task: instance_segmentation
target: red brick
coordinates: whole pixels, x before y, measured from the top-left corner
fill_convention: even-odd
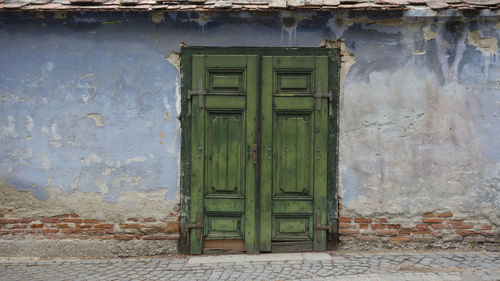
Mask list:
[[[10,232],[9,231],[5,230],[0,230],[0,235],[6,235]]]
[[[429,229],[429,225],[425,224],[417,224],[415,228],[418,229],[422,230],[426,230]]]
[[[43,228],[44,226],[44,224],[31,224],[31,226],[30,224],[31,228]]]
[[[63,214],[54,216],[52,217],[56,218],[65,218],[69,217],[69,214]]]
[[[381,229],[376,231],[377,235],[386,236],[393,236],[398,234],[399,233],[395,230],[385,230]]]
[[[410,234],[412,230],[410,229],[401,229],[397,232],[399,232],[399,234]]]
[[[85,219],[84,218],[83,223],[94,224],[96,224],[101,222],[101,220],[95,219]]]
[[[458,225],[453,225],[453,228],[456,229],[472,229],[473,227],[473,225],[465,225],[462,224]]]
[[[169,234],[168,236],[167,234],[167,239],[170,240],[178,240],[180,239],[180,235],[178,234]]]
[[[24,224],[12,224],[14,225],[9,225],[9,227],[7,228],[14,229],[24,229],[28,227],[28,225]]]
[[[354,225],[347,223],[339,223],[339,228],[353,228]]]
[[[9,232],[14,235],[18,234],[22,234],[26,233],[26,230],[22,229],[14,229]]]
[[[107,240],[113,239],[113,235],[103,235],[99,236],[95,236],[96,239]]]
[[[338,210],[343,210],[343,206],[340,204],[338,204]]]
[[[438,212],[437,217],[452,217],[453,215],[452,213],[448,212],[442,212],[444,213],[439,213]]]
[[[463,219],[447,219],[446,222],[452,224],[461,224],[463,223]]]
[[[78,216],[76,213],[73,213],[69,214],[69,216],[75,218],[79,218],[79,214]]]
[[[77,227],[80,228],[92,228],[92,225],[88,224],[78,224]]]
[[[167,240],[168,238],[168,236],[166,235],[148,235],[143,237],[144,240]]]
[[[69,219],[63,219],[63,222],[78,223],[82,223],[82,219],[79,219],[71,218]]]
[[[143,225],[141,224],[120,224],[119,227],[122,228],[135,229],[139,229],[143,227]]]
[[[434,229],[451,229],[451,226],[448,224],[431,224],[431,227]]]
[[[412,230],[411,233],[414,234],[430,234],[433,232],[430,230],[419,229],[417,230]]]
[[[149,218],[145,218],[144,217],[143,222],[156,222],[156,219],[151,217],[147,217]]]
[[[1,213],[0,214],[0,218],[3,218],[5,215]]]
[[[370,225],[371,229],[383,229],[385,228],[385,224],[372,224]]]
[[[127,221],[139,222],[138,221],[138,219],[136,218],[128,218]]]
[[[378,218],[374,220],[375,222],[380,223],[387,223],[387,219],[383,218]]]
[[[58,223],[62,221],[62,219],[58,218],[42,218],[40,221],[43,223]]]
[[[369,224],[359,224],[359,228],[362,229],[368,229]]]
[[[442,219],[436,218],[429,218],[425,219],[422,219],[422,222],[425,223],[442,223],[443,221]]]
[[[58,226],[56,227],[61,228],[69,228],[70,226],[66,223],[60,223],[56,225]]]
[[[19,219],[19,221],[18,219],[19,223],[30,223],[36,220],[34,219],[22,218],[24,219]]]
[[[131,240],[135,237],[132,235],[115,235],[114,234],[113,239],[118,240]]]
[[[476,232],[473,230],[456,230],[455,233],[457,234],[464,235],[468,235],[473,234]]]
[[[42,233],[45,234],[51,234],[59,232],[59,229],[42,229]]]
[[[411,240],[411,237],[407,235],[403,236],[397,236],[391,237],[391,241],[396,242],[406,242]]]
[[[86,228],[85,233],[92,234],[107,234],[106,229],[102,228],[98,229],[87,229]]]
[[[351,229],[339,229],[338,232],[340,234],[350,235],[354,234],[358,234],[359,232],[359,230]]]
[[[178,205],[174,206],[173,210],[177,212],[181,211],[180,210],[180,206],[177,204]]]
[[[82,232],[82,230],[77,228],[63,228],[62,231],[63,233],[70,234],[81,234]]]
[[[431,212],[427,212],[422,215],[424,217],[435,217],[434,213]]]
[[[95,228],[113,228],[114,226],[114,224],[98,224],[93,226]]]
[[[352,218],[348,217],[339,217],[339,222],[351,222],[352,220]]]
[[[359,223],[371,223],[372,221],[372,219],[366,218],[354,218],[354,222]]]
[[[178,215],[172,212],[170,212],[169,215],[169,217],[175,217]]]
[[[400,229],[401,225],[399,224],[388,224],[387,227],[389,229]]]
[[[484,230],[491,230],[492,228],[492,226],[490,225],[481,225],[480,228]]]
[[[161,232],[168,233],[179,232],[180,228],[180,223],[178,222],[169,222],[167,225],[167,227],[161,229]]]

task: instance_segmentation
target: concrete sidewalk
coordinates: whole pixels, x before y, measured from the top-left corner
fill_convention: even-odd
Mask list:
[[[94,260],[74,259],[39,260],[19,259],[0,259],[0,280],[472,280],[500,280],[500,254],[496,252],[429,251],[423,252],[349,252],[244,255],[174,257],[146,258],[107,259]]]

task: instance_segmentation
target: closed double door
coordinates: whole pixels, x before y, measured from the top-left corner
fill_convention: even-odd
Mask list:
[[[327,173],[327,141],[328,115],[332,114],[331,101],[328,91],[328,56],[198,55],[192,55],[191,89],[188,93],[188,114],[190,118],[191,134],[190,215],[186,227],[190,229],[189,242],[191,254],[199,254],[206,250],[221,249],[251,252],[269,252],[325,250],[327,226],[326,221]]]

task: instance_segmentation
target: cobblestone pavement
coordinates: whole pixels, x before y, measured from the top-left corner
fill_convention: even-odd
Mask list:
[[[43,260],[31,261],[24,259],[0,259],[0,280],[405,280],[500,280],[500,254],[495,252],[455,252],[350,252],[277,254],[209,256],[147,258],[105,259],[94,260],[74,259]]]

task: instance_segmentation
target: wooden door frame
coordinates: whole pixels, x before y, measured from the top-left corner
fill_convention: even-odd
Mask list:
[[[327,170],[327,223],[333,225],[333,232],[327,235],[327,249],[331,250],[336,247],[338,239],[337,233],[338,225],[338,200],[337,196],[338,186],[338,125],[340,74],[340,48],[292,48],[232,47],[181,47],[181,113],[180,117],[181,139],[180,202],[180,216],[181,232],[179,242],[179,253],[189,254],[189,230],[185,225],[190,222],[191,164],[191,117],[187,113],[188,102],[187,97],[192,84],[192,57],[197,54],[204,55],[259,55],[259,61],[259,87],[257,116],[261,116],[260,107],[260,70],[261,56],[281,56],[285,55],[294,56],[329,56],[329,62],[328,85],[333,94],[333,104],[334,114],[328,117],[328,154],[334,157],[328,157]],[[260,184],[260,166],[258,164],[256,174],[256,183],[258,187],[256,195],[256,217],[259,218]],[[257,137],[260,142],[260,121],[259,119]],[[259,229],[257,221],[256,235],[258,240]],[[254,251],[259,252],[258,245]]]

